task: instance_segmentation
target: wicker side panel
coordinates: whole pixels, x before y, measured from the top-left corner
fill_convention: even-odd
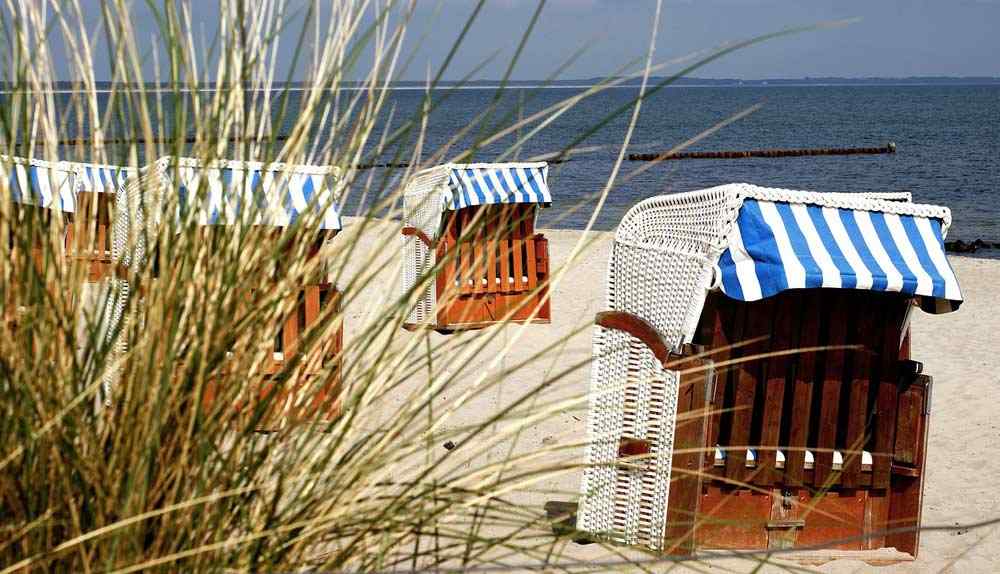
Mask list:
[[[677,373],[663,369],[648,348],[626,333],[599,328],[595,328],[588,428],[589,442],[582,490],[580,528],[625,544],[637,544],[658,550],[663,548],[679,381]],[[670,347],[681,343],[691,307],[696,304],[699,308],[712,274],[712,267],[705,258],[671,251],[652,250],[616,242],[609,268],[609,308],[638,315],[656,328]],[[650,453],[647,459],[619,465],[618,447],[622,438],[639,439],[649,443]]]
[[[145,264],[147,256],[147,243],[155,232],[155,227],[162,218],[161,205],[167,179],[163,172],[163,162],[157,162],[140,171],[138,176],[125,179],[116,192],[116,209],[111,231],[111,257],[112,267],[110,291],[106,301],[105,316],[110,318],[107,336],[114,355],[121,356],[127,352],[127,329],[132,319],[127,313],[131,292],[131,287],[127,278],[121,276],[115,269],[123,269],[133,266],[140,267]],[[112,394],[120,376],[117,369],[111,369],[105,374],[103,382],[103,401],[106,406],[112,405]]]
[[[436,264],[434,251],[415,236],[409,235],[402,238],[402,253],[403,261],[401,283],[401,292],[406,297],[422,280],[425,284],[407,317],[406,323],[415,325],[434,322],[436,295],[434,281],[426,277]],[[407,186],[403,197],[403,226],[418,228],[428,237],[437,238],[441,216],[441,187],[447,185],[447,170],[443,168],[435,168],[417,174]]]

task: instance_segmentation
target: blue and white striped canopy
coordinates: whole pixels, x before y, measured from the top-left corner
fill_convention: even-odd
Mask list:
[[[494,204],[525,203],[548,204],[552,201],[551,194],[547,184],[548,167],[546,163],[536,163],[484,164],[453,164],[449,166],[448,193],[444,199],[442,207],[446,210],[456,210],[479,205]]]
[[[861,209],[848,209],[799,203],[775,202],[746,198],[743,203],[729,237],[729,244],[719,260],[722,292],[732,298],[749,302],[769,297],[787,289],[808,288],[842,288],[892,292],[933,298],[935,305],[924,307],[937,312],[955,310],[963,299],[956,277],[945,256],[943,241],[942,221],[935,218]]]
[[[77,187],[79,191],[102,193],[115,193],[124,182],[134,174],[134,169],[104,164],[82,163],[68,162],[74,168],[78,178]]]
[[[64,162],[56,163],[18,158],[2,158],[3,170],[8,182],[11,197],[14,202],[67,212],[75,212],[74,173]]]
[[[265,165],[253,162],[221,162],[217,165],[203,167],[195,160],[181,158],[177,169],[179,178],[175,187],[180,198],[180,217],[193,217],[197,225],[225,225],[238,223],[245,217],[250,225],[287,226],[312,209],[318,214],[320,228],[326,230],[340,230],[342,225],[339,210],[329,184],[332,179],[331,168],[312,166],[276,164]],[[198,201],[191,201],[194,194],[198,194]],[[168,175],[174,168],[168,163]]]

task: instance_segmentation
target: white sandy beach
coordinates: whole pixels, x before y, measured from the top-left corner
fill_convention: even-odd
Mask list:
[[[912,324],[913,358],[924,363],[925,372],[935,377],[923,513],[924,527],[977,523],[1000,517],[1000,410],[992,396],[1000,383],[1000,359],[995,346],[1000,320],[996,307],[1000,300],[994,290],[1000,282],[1000,261],[966,257],[951,257],[966,299],[959,312],[937,316],[916,312]],[[547,345],[562,342],[539,361],[503,380],[502,384],[462,408],[443,424],[450,429],[478,422],[569,365],[589,358],[591,351],[590,321],[603,304],[607,255],[611,233],[594,233],[594,240],[555,287],[552,299],[553,322],[549,325],[511,326],[500,331],[461,377],[451,397],[474,384],[473,380],[491,366],[511,366]],[[994,525],[967,531],[929,531],[922,534],[918,560],[879,569],[886,572],[993,572],[1000,561],[1000,533]],[[500,461],[508,452],[522,453],[581,441],[586,434],[586,405],[578,402],[575,407],[562,408],[489,451],[487,458]],[[346,308],[346,340],[348,345],[377,306],[372,297],[398,294],[398,261],[385,261],[375,288]],[[580,485],[580,471],[573,470],[532,487],[516,499],[540,509],[546,500],[573,500]],[[546,388],[537,398],[542,401],[584,396],[589,386],[589,367],[583,366]],[[546,229],[554,270],[561,269],[582,232]],[[398,224],[380,221],[361,237],[360,252],[377,242],[398,241]],[[567,544],[562,555],[569,561],[614,560],[598,547]],[[825,572],[867,572],[870,567],[858,561],[836,560],[817,568]],[[716,566],[737,571],[752,571],[756,562],[727,560]],[[349,241],[359,222],[351,218],[339,240]],[[575,447],[566,456],[582,463],[583,450]],[[445,344],[448,338],[435,334],[431,338],[432,344]],[[509,355],[497,360],[505,344],[512,346]]]

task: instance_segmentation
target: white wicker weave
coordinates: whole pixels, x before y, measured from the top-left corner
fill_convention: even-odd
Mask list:
[[[112,229],[111,253],[112,265],[125,269],[135,266],[140,267],[146,263],[146,245],[155,234],[162,217],[162,207],[165,170],[170,158],[163,158],[130,174],[121,180],[116,194],[115,207],[115,218]],[[113,356],[118,357],[123,356],[127,350],[127,339],[126,332],[129,325],[127,310],[131,289],[128,279],[114,274],[111,280],[111,287],[106,305],[105,316],[110,317],[108,330]],[[112,394],[120,376],[117,368],[107,371],[103,381],[103,404],[109,408],[112,404]]]
[[[745,198],[939,218],[946,233],[951,218],[948,208],[910,203],[909,193],[877,194],[816,193],[757,187],[747,184],[732,184],[704,190],[645,199],[629,210],[617,229],[608,266],[607,285],[607,309],[633,313],[653,326],[668,346],[677,350],[694,336],[708,292],[718,285],[717,263],[727,244]],[[623,332],[595,326],[588,426],[589,437],[578,518],[579,529],[622,543],[660,550],[663,546],[677,403],[678,373],[664,370],[645,345]],[[624,436],[649,441],[650,459],[625,466],[617,464],[619,440]]]
[[[447,166],[438,166],[417,173],[407,186],[403,196],[403,226],[418,228],[429,237],[437,237],[440,227],[442,207],[441,198],[447,191],[449,171]],[[403,236],[403,251],[402,290],[404,294],[410,293],[418,283],[436,264],[436,253],[415,236]],[[436,288],[433,281],[428,281],[417,302],[408,314],[407,324],[424,324],[434,320],[435,314]]]

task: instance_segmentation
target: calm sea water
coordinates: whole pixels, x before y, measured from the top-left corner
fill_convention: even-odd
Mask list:
[[[837,192],[911,191],[916,201],[950,206],[954,215],[950,238],[1000,240],[1000,86],[910,86],[734,88],[678,88],[663,90],[644,103],[629,149],[630,153],[662,151],[693,137],[726,118],[759,102],[762,109],[693,145],[689,150],[882,146],[893,140],[898,152],[892,155],[723,160],[688,160],[664,162],[625,182],[622,178],[645,163],[627,161],[597,223],[601,229],[613,229],[628,208],[640,200],[657,194],[681,192],[732,182],[747,182],[767,186]],[[581,228],[593,209],[566,210],[603,189],[624,138],[629,114],[623,114],[586,138],[579,146],[601,146],[566,163],[550,167],[550,183],[556,203],[542,214],[542,225]],[[525,144],[518,155],[523,158],[561,150],[637,94],[633,89],[615,89],[589,98],[562,115]],[[427,147],[434,150],[462,129],[492,101],[492,91],[466,90],[452,93],[432,116],[428,126]],[[514,90],[499,106],[506,111],[520,106],[526,116],[580,92],[574,89]],[[417,106],[422,94],[397,90],[390,100],[399,113]],[[512,137],[477,153],[477,159],[488,161],[511,147]]]
[[[898,145],[894,155],[725,160],[688,160],[664,162],[628,180],[628,174],[645,163],[625,162],[617,183],[596,223],[600,229],[613,229],[628,208],[643,198],[736,182],[797,189],[846,192],[912,191],[916,201],[950,206],[954,217],[950,238],[1000,240],[1000,86],[817,86],[813,87],[711,88],[669,88],[645,101],[628,152],[653,152],[668,149],[752,105],[764,104],[760,110],[693,145],[689,150],[726,150],[882,146],[891,141]],[[587,199],[603,189],[624,138],[630,111],[602,123],[613,111],[628,105],[638,92],[633,88],[611,89],[584,100],[549,123],[509,157],[524,159],[574,146],[596,148],[550,168],[550,186],[556,199],[552,209],[543,211],[542,226],[581,228],[593,210]],[[471,145],[482,133],[495,133],[493,126],[509,126],[512,120],[553,106],[583,91],[579,88],[526,89],[510,89],[497,101],[494,89],[435,91],[432,98],[436,106],[428,122],[423,149],[433,151],[445,146],[495,103],[496,111],[483,127],[476,126],[451,146],[452,154]],[[393,90],[387,98],[385,119],[372,138],[374,144],[392,112],[391,127],[397,127],[419,110],[425,94],[418,90]],[[478,150],[475,161],[491,161],[512,149],[517,133]],[[406,160],[414,142],[405,139],[371,160],[392,163]],[[376,182],[395,183],[399,174],[377,168],[370,173]],[[355,193],[345,208],[352,214],[366,208]],[[293,116],[299,94],[293,93],[290,104]],[[321,133],[317,139],[323,143],[333,136]]]

